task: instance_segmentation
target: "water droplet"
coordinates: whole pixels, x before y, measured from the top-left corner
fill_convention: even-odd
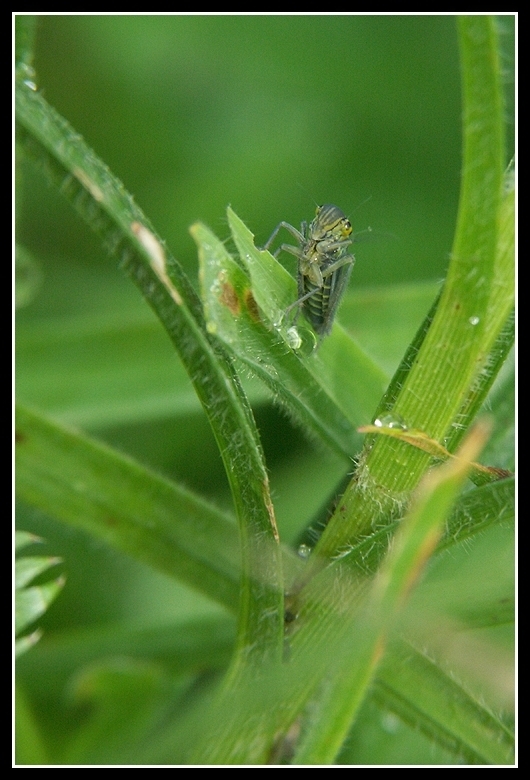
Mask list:
[[[293,327],[288,330],[295,331],[297,335],[297,346],[292,348],[296,350],[300,354],[305,357],[309,356],[316,348],[318,341],[312,329],[303,325],[299,325],[298,327]]]
[[[35,80],[36,75],[33,67],[25,63],[20,63],[17,69],[18,78],[22,78],[23,82],[27,87],[33,91],[37,91],[37,86]]]
[[[380,418],[377,418],[374,422],[374,426],[379,427],[384,427],[393,429],[404,430],[404,431],[408,430],[408,426],[400,415],[394,414],[387,414]]]
[[[298,331],[298,330],[295,326],[291,326],[286,333],[286,340],[289,345],[293,350],[297,350],[301,347],[302,343],[302,339]]]
[[[300,557],[306,559],[310,556],[312,550],[309,546],[305,544],[301,544],[298,548],[297,552],[299,556]]]
[[[299,353],[304,356],[310,355],[314,350],[316,348],[317,342],[315,335],[311,329],[302,325],[297,327],[293,325],[283,332],[283,337],[292,350]]]
[[[480,318],[477,316],[471,316],[469,319],[469,323],[473,326],[477,325],[480,321]]]

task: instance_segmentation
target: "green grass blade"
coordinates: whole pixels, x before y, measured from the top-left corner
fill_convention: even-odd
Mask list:
[[[402,522],[394,543],[368,591],[364,604],[348,631],[335,658],[335,663],[323,695],[318,702],[294,759],[295,764],[317,764],[333,763],[348,732],[375,672],[386,637],[425,564],[435,548],[447,518],[466,477],[470,462],[480,450],[485,440],[484,431],[475,431],[461,450],[461,459],[448,462],[425,477],[417,491],[410,511]],[[318,625],[311,627],[311,617],[294,638],[294,647],[307,645],[305,634],[310,633],[320,644],[329,633],[330,624],[337,623],[338,615],[330,611],[325,616],[320,605],[317,610],[322,616]],[[319,599],[323,583],[313,591],[315,600]],[[324,571],[324,583],[330,574]],[[347,590],[343,584],[343,598]]]
[[[347,596],[357,588],[351,581],[352,570],[346,570],[340,582],[335,582],[335,591],[341,594],[341,606],[334,601],[334,593],[328,592],[329,576],[325,571],[319,587],[315,586],[314,597],[319,603],[319,619],[305,625],[303,612],[293,625],[295,630],[290,660],[280,676],[276,670],[260,681],[244,684],[217,708],[200,716],[206,731],[186,760],[202,763],[259,763],[276,754],[271,747],[273,736],[288,731],[312,696],[318,697],[310,708],[309,729],[315,728],[316,712],[322,731],[319,755],[308,754],[307,763],[333,761],[334,751],[339,749],[357,706],[361,701],[374,672],[374,651],[381,639],[381,632],[392,623],[398,610],[433,546],[455,494],[465,477],[465,465],[460,461],[452,461],[437,473],[444,474],[442,484],[420,502],[422,516],[402,525],[401,533],[407,536],[402,548],[396,543],[400,558],[394,562],[391,556],[375,582],[386,583],[381,593],[376,583],[364,618],[356,618],[345,639],[344,626],[350,608]],[[438,733],[442,745],[448,745],[444,723],[434,725],[436,708],[434,703],[430,716],[433,720],[429,727],[434,739]],[[318,682],[332,671],[338,676],[324,687],[331,693],[323,703]],[[493,521],[494,507],[486,513],[487,496],[494,484],[477,490],[482,494],[481,511]],[[475,717],[479,722],[489,719],[489,712],[475,703]],[[407,708],[415,709],[415,691],[412,687],[406,694]],[[318,734],[310,730],[304,750],[316,745]],[[463,706],[468,708],[461,716],[469,717],[469,701],[462,693]],[[339,702],[344,709],[341,713],[333,713]],[[472,746],[465,755],[478,755]],[[500,492],[493,503],[497,506],[502,497]],[[295,762],[305,756],[302,751]],[[390,645],[390,658],[394,651]]]
[[[236,526],[224,515],[196,496],[144,468],[130,459],[97,442],[57,424],[24,408],[17,409],[16,481],[17,495],[23,500],[71,525],[82,529],[157,569],[180,579],[233,610],[237,604],[240,572],[240,565]]]
[[[29,704],[21,703],[26,764],[60,755],[74,763],[149,756],[176,764],[333,763],[349,735],[355,740],[355,718],[367,694],[463,762],[501,765],[513,762],[513,734],[471,690],[478,679],[443,648],[463,629],[493,629],[506,655],[513,610],[509,536],[515,505],[512,477],[472,489],[454,502],[465,478],[463,465],[454,460],[426,475],[435,457],[400,440],[371,434],[359,459],[356,474],[308,560],[295,559],[280,548],[261,447],[251,411],[233,368],[242,362],[257,374],[309,434],[349,459],[361,450],[357,427],[387,414],[453,453],[486,399],[497,426],[482,462],[512,469],[509,437],[513,415],[513,376],[506,370],[491,387],[513,344],[514,255],[514,194],[512,170],[505,174],[502,86],[495,19],[483,16],[458,17],[463,75],[464,161],[457,228],[446,285],[405,357],[376,414],[386,377],[337,324],[317,349],[301,314],[294,327],[283,315],[296,296],[296,283],[269,254],[255,249],[252,235],[229,208],[228,217],[240,263],[201,224],[193,229],[201,254],[205,312],[185,274],[126,191],[76,134],[37,94],[31,69],[32,23],[17,25],[17,83],[18,141],[101,237],[144,294],[170,336],[212,426],[230,482],[239,527],[212,506],[109,449],[21,407],[17,417],[18,488],[22,499],[155,567],[179,577],[234,611],[240,593],[238,634],[233,639],[231,618],[190,626],[190,644],[160,632],[123,628],[60,638],[43,668],[31,652],[21,661],[44,686],[65,685],[65,674],[106,654],[132,655],[124,664],[102,663],[78,677],[78,705],[94,709],[67,734],[41,738]],[[147,386],[136,399],[132,382],[120,399],[120,344],[104,336],[106,354],[116,354],[115,370],[103,391],[113,402],[98,410],[87,381],[77,408],[70,397],[61,409],[60,387],[50,388],[50,409],[95,426],[118,418],[121,399],[128,401],[121,420],[150,408],[154,417],[170,399],[172,377],[160,382],[165,398],[150,402]],[[225,668],[234,641],[236,649],[222,687],[196,685],[182,701],[175,689],[202,663],[212,670]],[[30,327],[23,352],[32,364],[20,385],[24,400],[39,406],[39,343]],[[45,348],[56,351],[47,382],[65,373],[83,336],[78,330],[69,344],[67,332]],[[408,598],[435,546],[441,552]],[[186,382],[175,376],[174,395],[186,403]],[[141,375],[159,358],[145,348]],[[489,670],[501,678],[508,667],[492,660]],[[25,581],[42,567],[39,561],[26,564]],[[288,593],[288,626],[283,625],[283,589]],[[473,564],[455,572],[464,551]],[[41,711],[42,735],[53,734]],[[390,366],[398,364],[394,342]]]
[[[488,16],[460,17],[464,95],[464,169],[457,230],[447,279],[431,323],[413,350],[413,362],[400,378],[396,399],[389,413],[409,427],[418,429],[443,445],[451,441],[454,429],[468,425],[477,406],[469,400],[480,387],[479,397],[485,393],[492,369],[499,370],[498,345],[513,306],[513,255],[509,250],[513,223],[507,215],[511,211],[505,189],[502,103],[495,23]],[[402,443],[386,441],[383,436],[369,439],[354,480],[317,546],[318,556],[328,559],[348,547],[356,536],[370,531],[372,527],[402,513],[410,492],[430,463],[430,457]],[[489,377],[482,385],[485,372]]]
[[[439,552],[483,532],[487,528],[495,524],[502,524],[513,525],[515,518],[515,480],[514,477],[497,481],[470,491],[461,497],[449,519],[443,536],[438,547]]]
[[[483,533],[486,529],[495,525],[513,525],[515,517],[515,486],[513,477],[487,484],[465,493],[456,503],[448,519],[444,533],[438,545],[436,554]],[[399,527],[400,521],[396,521],[370,534],[351,547],[351,556],[356,565],[352,565],[362,576],[369,576],[375,573],[383,558],[392,537]]]
[[[15,628],[16,643],[15,648],[17,657],[33,647],[40,638],[41,632],[37,630],[27,636],[18,636],[40,617],[44,614],[61,591],[65,583],[65,577],[61,575],[50,580],[38,582],[38,577],[61,562],[60,558],[33,554],[23,557],[17,557],[15,564]],[[42,540],[26,532],[16,531],[15,546],[17,554],[28,545]]]
[[[16,84],[18,137],[25,150],[45,171],[120,260],[123,267],[140,288],[167,330],[193,383],[210,422],[224,462],[233,497],[241,535],[241,546],[244,553],[239,650],[247,661],[255,652],[258,657],[281,654],[283,590],[279,546],[267,475],[257,432],[250,409],[228,359],[218,346],[212,344],[204,330],[202,308],[186,276],[176,261],[169,256],[144,216],[123,187],[70,127],[45,101],[22,82]]]
[[[514,763],[514,736],[504,723],[471,695],[432,660],[404,643],[393,643],[392,652],[386,655],[378,671],[374,691],[375,699],[414,727],[420,729],[438,744],[453,752],[455,756],[467,763],[501,765]]]

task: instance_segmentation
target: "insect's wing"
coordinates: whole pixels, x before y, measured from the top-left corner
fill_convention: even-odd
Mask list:
[[[322,336],[327,335],[330,333],[336,313],[342,297],[347,287],[354,263],[356,259],[350,254],[351,262],[346,263],[331,275],[331,286],[325,320],[320,332]]]
[[[305,289],[306,278],[305,275],[301,272],[300,267],[300,263],[299,266],[297,276],[298,301],[309,291]]]

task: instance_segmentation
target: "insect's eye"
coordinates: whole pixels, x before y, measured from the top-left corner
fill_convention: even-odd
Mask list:
[[[349,220],[345,220],[343,224],[342,233],[346,236],[350,235],[352,231],[352,226]]]

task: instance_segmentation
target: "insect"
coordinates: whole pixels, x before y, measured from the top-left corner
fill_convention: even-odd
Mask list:
[[[353,243],[351,223],[341,209],[331,204],[317,206],[315,217],[309,225],[304,220],[299,231],[284,220],[276,227],[263,249],[268,249],[281,228],[287,229],[298,242],[299,246],[282,244],[276,252],[275,257],[283,250],[295,256],[298,261],[298,299],[288,307],[285,313],[296,307],[302,308],[306,317],[319,336],[325,336],[330,332],[339,303],[348,283],[355,259],[353,255],[348,253],[348,247]]]

